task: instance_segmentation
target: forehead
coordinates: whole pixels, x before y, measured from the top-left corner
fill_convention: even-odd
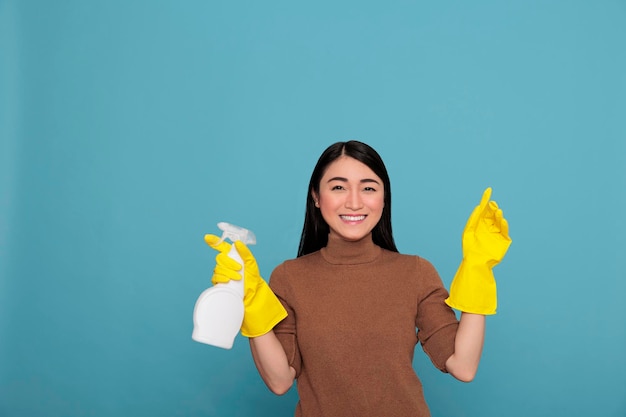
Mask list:
[[[329,164],[322,178],[322,181],[337,177],[359,181],[363,179],[373,179],[381,183],[382,181],[374,172],[373,170],[363,163],[351,157],[343,156]]]

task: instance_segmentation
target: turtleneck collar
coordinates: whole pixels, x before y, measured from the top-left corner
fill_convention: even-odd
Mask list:
[[[346,241],[337,236],[329,235],[327,246],[321,249],[321,254],[324,259],[331,264],[344,265],[354,265],[368,263],[374,261],[382,253],[382,249],[373,243],[371,232],[362,239],[358,241]]]

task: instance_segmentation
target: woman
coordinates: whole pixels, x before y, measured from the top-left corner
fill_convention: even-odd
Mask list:
[[[463,238],[464,257],[448,294],[433,266],[422,257],[398,254],[392,234],[390,181],[384,163],[374,149],[359,141],[337,142],[325,150],[312,173],[307,196],[306,216],[297,258],[280,264],[271,275],[271,289],[259,275],[256,262],[247,247],[239,242],[235,244],[245,264],[246,307],[242,334],[250,338],[252,355],[261,376],[271,391],[279,395],[287,392],[296,379],[300,398],[295,416],[428,416],[429,412],[423,396],[421,384],[412,366],[415,345],[419,342],[435,366],[462,381],[471,382],[477,370],[483,345],[486,314],[495,314],[495,283],[491,268],[501,260],[509,246],[508,226],[495,202],[489,202],[490,188],[470,217]],[[207,243],[220,251],[213,279],[215,283],[239,278],[240,265],[226,257],[229,247],[216,236],[206,235]],[[451,307],[462,311],[459,321]]]

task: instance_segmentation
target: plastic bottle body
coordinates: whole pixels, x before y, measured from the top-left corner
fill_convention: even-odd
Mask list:
[[[244,308],[243,300],[244,296],[244,263],[233,244],[229,252],[229,256],[243,266],[240,272],[242,280],[232,280],[227,283],[219,283],[205,290],[196,301],[193,317],[194,327],[192,334],[192,340],[226,349],[231,348],[243,322]]]

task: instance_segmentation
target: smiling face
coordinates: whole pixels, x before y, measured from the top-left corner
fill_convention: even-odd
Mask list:
[[[357,241],[368,235],[378,223],[382,216],[385,192],[383,182],[368,166],[351,157],[342,156],[328,166],[319,184],[319,194],[312,193],[313,198],[323,217],[329,227],[331,236],[336,236],[348,241]]]

